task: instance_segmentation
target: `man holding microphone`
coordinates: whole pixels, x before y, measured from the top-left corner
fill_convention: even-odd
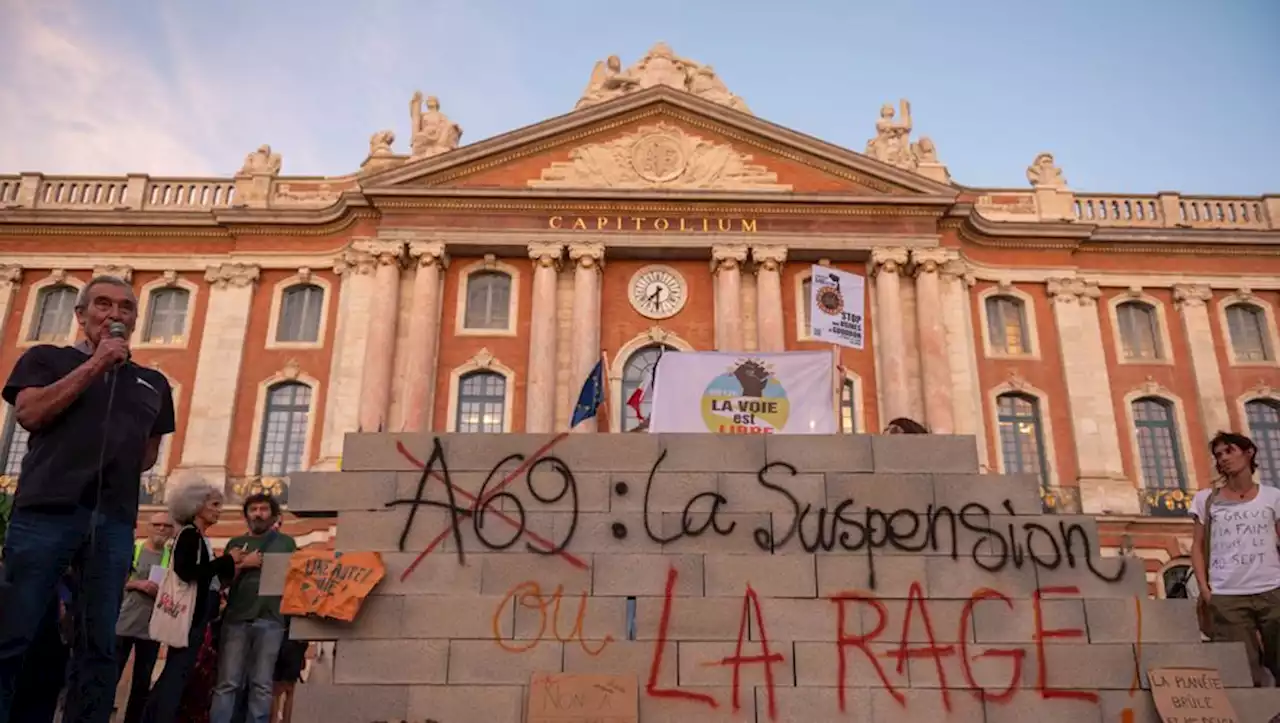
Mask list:
[[[76,566],[79,580],[75,638],[64,720],[68,723],[107,723],[112,711],[116,680],[115,627],[132,555],[142,473],[155,464],[163,436],[175,430],[172,391],[163,374],[131,362],[127,343],[137,321],[137,302],[130,284],[114,276],[94,277],[80,292],[74,311],[84,339],[73,346],[37,345],[27,350],[17,362],[2,392],[19,424],[30,432],[28,451],[24,456],[4,552],[6,591],[0,603],[0,723],[9,723],[16,678],[61,575],[70,566]]]

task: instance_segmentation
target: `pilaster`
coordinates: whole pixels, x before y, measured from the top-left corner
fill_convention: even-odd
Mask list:
[[[573,341],[571,347],[571,357],[569,386],[571,404],[576,402],[578,392],[601,354],[600,339],[600,274],[603,266],[605,250],[602,243],[570,243],[569,256],[574,265],[573,306]],[[582,433],[597,431],[596,420],[592,419],[571,431]]]
[[[313,469],[334,471],[339,467],[345,435],[358,429],[364,358],[370,330],[369,322],[372,306],[375,259],[367,252],[349,248],[335,258],[333,268],[341,278],[336,325],[330,368],[330,381],[327,387],[320,450],[320,459]]]
[[[986,442],[986,426],[983,422],[983,404],[977,364],[977,342],[974,329],[971,296],[975,278],[967,262],[957,257],[945,262],[941,268],[941,291],[943,323],[948,357],[952,397],[954,434],[976,436],[980,464],[990,467]]]
[[[410,317],[404,370],[405,378],[405,398],[400,429],[407,432],[431,431],[433,427],[434,392],[436,387],[437,367],[441,313],[441,273],[449,265],[445,245],[442,241],[410,241],[407,247],[411,267],[415,269],[411,301],[413,313]]]
[[[781,285],[781,271],[787,256],[787,248],[783,246],[757,246],[751,248],[751,255],[755,263],[756,287],[756,302],[757,348],[763,352],[778,352],[785,351],[785,331]],[[797,314],[797,321],[804,319],[801,314]]]
[[[7,324],[13,305],[13,301],[20,286],[23,269],[18,265],[0,265],[0,338],[4,338],[4,334],[7,329]]]
[[[1173,287],[1175,305],[1181,315],[1191,357],[1196,386],[1203,433],[1210,437],[1218,432],[1231,429],[1228,405],[1222,380],[1207,304],[1212,298],[1212,291],[1207,285],[1187,284],[1178,284]],[[1207,444],[1208,438],[1201,440]]]
[[[916,287],[916,316],[925,414],[927,425],[934,434],[951,434],[954,430],[950,365],[943,317],[940,272],[942,265],[955,258],[955,252],[939,248],[916,250],[912,252]]]
[[[359,416],[359,429],[363,432],[385,432],[390,428],[388,419],[395,350],[401,268],[404,259],[405,243],[400,240],[360,240],[353,244],[354,249],[370,254],[374,263],[374,279],[371,312],[366,322],[370,326],[365,354]]]
[[[741,303],[741,267],[747,259],[748,250],[746,245],[717,245],[712,247],[711,271],[715,279],[715,306],[716,342],[718,351],[743,351],[743,338]]]
[[[878,329],[877,362],[880,372],[885,406],[880,415],[881,427],[896,418],[910,416],[910,400],[905,368],[905,347],[900,275],[906,267],[909,257],[908,248],[873,248],[871,256],[871,272],[875,278],[876,290],[877,321],[874,326]]]
[[[561,243],[538,242],[529,244],[528,253],[534,267],[533,276],[529,355],[526,390],[526,412],[525,433],[548,433],[553,431],[555,418],[557,328],[557,280],[565,246]]]

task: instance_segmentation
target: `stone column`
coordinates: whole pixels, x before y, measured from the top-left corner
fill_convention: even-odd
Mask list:
[[[1097,304],[1100,293],[1096,283],[1073,278],[1047,279],[1047,290],[1053,304],[1079,467],[1079,484],[1083,511],[1088,514],[1107,513],[1139,514],[1137,490],[1124,474],[1120,453],[1119,438]]]
[[[751,253],[756,265],[756,314],[758,349],[763,352],[785,352],[786,342],[781,285],[781,269],[786,260],[787,248],[782,246],[758,246],[752,248]],[[796,314],[797,323],[803,323],[803,314]]]
[[[207,268],[205,278],[211,287],[199,350],[180,469],[192,471],[221,488],[225,487],[227,476],[227,457],[249,319],[255,285],[260,273],[259,266],[231,263]]]
[[[434,395],[436,387],[437,355],[440,331],[441,301],[441,272],[448,264],[444,243],[440,241],[411,241],[408,246],[409,257],[416,268],[413,285],[412,308],[408,332],[405,368],[405,400],[401,430],[408,432],[432,431]]]
[[[977,340],[975,339],[970,291],[975,281],[967,263],[958,257],[945,262],[941,270],[943,323],[950,367],[954,434],[974,435],[977,441],[980,464],[990,467],[985,439],[986,426],[983,422],[982,401],[977,365]]]
[[[342,278],[338,300],[338,306],[320,446],[320,458],[313,470],[335,470],[339,468],[346,433],[357,431],[359,426],[359,408],[362,390],[364,359],[370,331],[369,319],[372,306],[374,258],[366,252],[348,248],[334,260],[334,271]]]
[[[904,326],[899,275],[907,263],[909,255],[906,248],[877,248],[872,250],[871,262],[876,284],[876,315],[875,326],[879,343],[877,359],[881,371],[880,378],[884,387],[882,396],[885,401],[885,409],[880,413],[882,427],[894,418],[910,416],[910,397],[906,372]]]
[[[527,380],[525,433],[549,433],[554,430],[555,410],[557,329],[557,282],[560,264],[564,251],[564,243],[537,242],[529,244],[528,253],[534,264]]]
[[[13,304],[13,300],[20,285],[22,274],[22,267],[17,265],[0,265],[0,338],[4,338],[4,334]]]
[[[571,356],[569,389],[571,409],[576,402],[580,391],[594,365],[601,357],[600,334],[600,292],[599,279],[604,260],[604,246],[600,243],[574,243],[569,246],[569,255],[574,265],[573,308],[573,341],[571,345]],[[580,433],[598,431],[594,420],[590,420],[571,430]]]
[[[401,266],[404,248],[403,241],[368,240],[355,242],[354,247],[371,254],[375,264],[373,296],[370,315],[367,321],[370,327],[365,353],[359,415],[359,431],[364,432],[383,432],[389,430],[388,418],[395,349]]]
[[[941,266],[955,256],[954,252],[940,248],[913,250],[916,291],[916,312],[923,393],[926,422],[933,434],[954,434],[950,365],[944,326],[940,277]]]
[[[743,340],[740,269],[747,257],[747,247],[743,245],[717,245],[712,248],[711,270],[716,279],[716,299],[715,310],[718,351],[743,351]]]
[[[1231,429],[1229,411],[1212,333],[1210,316],[1206,304],[1212,297],[1211,289],[1206,285],[1178,284],[1173,287],[1175,304],[1181,315],[1191,356],[1204,435],[1210,437],[1218,431]]]

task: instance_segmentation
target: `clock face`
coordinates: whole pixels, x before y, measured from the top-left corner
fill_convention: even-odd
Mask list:
[[[652,319],[668,318],[678,313],[683,307],[687,299],[684,281],[674,270],[664,266],[650,266],[641,269],[633,276],[630,289],[630,300],[633,306],[640,314]]]

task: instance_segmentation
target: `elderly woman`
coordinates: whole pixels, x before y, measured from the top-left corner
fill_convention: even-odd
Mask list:
[[[172,552],[172,572],[184,582],[197,587],[187,647],[180,649],[169,648],[163,671],[149,697],[143,716],[144,723],[172,723],[176,720],[189,674],[195,664],[205,638],[209,622],[217,610],[218,593],[222,585],[233,578],[237,567],[246,556],[241,549],[216,557],[205,532],[219,520],[223,500],[221,491],[203,479],[193,478],[184,481],[169,491],[168,502],[170,515],[180,529]]]

